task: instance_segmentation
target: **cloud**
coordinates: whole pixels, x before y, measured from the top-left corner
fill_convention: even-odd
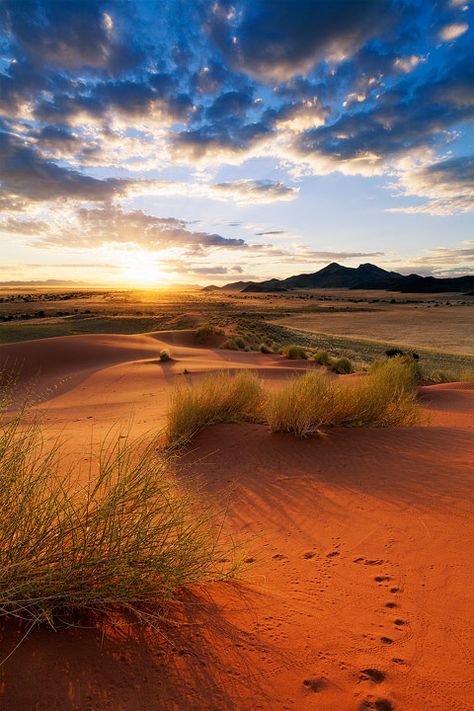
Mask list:
[[[0,175],[0,198],[12,199],[23,198],[29,201],[55,201],[61,199],[96,201],[109,200],[117,196],[124,195],[132,181],[116,179],[97,179],[41,158],[36,149],[22,138],[11,133],[0,132],[0,158],[2,167]]]
[[[186,221],[172,217],[159,217],[148,214],[140,210],[123,211],[120,206],[108,204],[99,208],[78,208],[66,221],[59,215],[52,219],[47,231],[39,234],[34,244],[52,247],[63,246],[71,248],[89,249],[111,244],[138,247],[150,250],[158,250],[175,247],[198,253],[216,249],[246,249],[248,244],[241,238],[227,238],[219,234],[190,230]]]
[[[399,182],[400,191],[405,196],[414,196],[425,200],[421,204],[403,207],[391,208],[391,212],[422,213],[427,213],[435,215],[448,215],[458,213],[474,211],[474,155],[454,157],[402,173]]]
[[[347,172],[371,173],[383,170],[385,161],[410,154],[414,149],[431,147],[447,139],[443,132],[451,126],[474,119],[474,96],[472,89],[474,82],[474,66],[469,55],[460,59],[455,66],[439,78],[429,80],[413,89],[405,83],[385,92],[374,107],[367,110],[344,114],[333,123],[304,132],[295,139],[295,149],[300,156],[305,156],[323,171],[340,170]]]
[[[440,39],[447,42],[452,41],[456,39],[462,35],[469,29],[469,25],[463,21],[459,23],[454,23],[447,25],[443,27],[439,34]]]
[[[0,17],[3,21],[5,29],[15,45],[26,57],[40,64],[69,69],[88,67],[106,69],[113,73],[135,67],[144,60],[144,52],[130,31],[131,25],[123,21],[123,16],[129,9],[126,3],[120,1],[113,3],[100,0],[70,0],[63,2],[56,0],[23,0],[19,3],[14,0],[3,0]],[[117,18],[118,12],[122,17]]]
[[[233,12],[229,2],[213,2],[205,20],[205,26],[209,36],[233,67],[264,80],[283,80],[308,71],[319,61],[330,59],[337,61],[355,52],[366,40],[385,29],[393,17],[395,6],[385,0],[353,0],[349,3],[342,0],[321,3],[310,0],[262,0],[258,2],[246,0],[239,5],[239,12]]]
[[[299,191],[298,187],[290,187],[278,181],[266,180],[242,179],[238,180],[214,184],[212,189],[227,196],[232,196],[239,201],[252,203],[261,202],[267,202],[292,200],[296,198]]]

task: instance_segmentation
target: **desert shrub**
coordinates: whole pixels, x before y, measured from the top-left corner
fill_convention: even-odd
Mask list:
[[[322,365],[326,366],[330,364],[330,357],[327,351],[323,350],[318,350],[314,356],[314,361]]]
[[[291,432],[301,437],[306,437],[316,432],[323,423],[322,416],[327,417],[327,413],[333,408],[334,390],[329,377],[325,372],[309,371],[303,375],[293,377],[279,389],[267,395],[264,410],[265,419],[272,432],[280,431]]]
[[[339,374],[349,374],[353,372],[353,367],[351,361],[345,357],[335,359],[331,360],[331,366],[333,371]]]
[[[162,349],[160,353],[160,361],[163,362],[167,362],[172,359],[171,358],[169,351],[165,349]]]
[[[405,352],[401,349],[396,347],[391,347],[393,348],[390,348],[385,351],[385,355],[389,358],[399,356],[403,356]]]
[[[198,432],[204,428],[213,424],[234,422],[255,421],[259,418],[262,399],[262,386],[260,381],[253,373],[246,371],[241,371],[234,375],[226,372],[221,372],[209,375],[199,383],[191,385],[179,386],[172,392],[167,418],[166,439],[168,444],[183,444],[187,442]]]
[[[414,389],[415,382],[412,368],[401,359],[393,358],[378,364],[369,375],[357,380],[344,381],[333,379],[325,372],[313,371],[292,378],[279,390],[268,395],[264,409],[265,417],[272,431],[287,431],[303,437],[308,436],[325,427],[340,426],[349,427],[372,426],[376,427],[395,426],[410,426],[419,421],[419,410]]]
[[[77,462],[65,473],[60,448],[44,451],[39,428],[23,420],[21,415],[7,421],[3,418],[0,425],[0,615],[24,620],[31,625],[43,623],[56,627],[66,617],[69,624],[74,624],[74,613],[85,611],[109,614],[122,610],[136,615],[139,620],[157,624],[164,614],[163,604],[178,588],[222,576],[219,534],[212,516],[192,494],[177,485],[170,475],[170,463],[151,446],[146,447],[121,439],[103,447],[86,484],[81,486],[71,477]]]
[[[260,352],[266,354],[270,354],[272,351],[270,347],[265,343],[261,343],[259,347]]]
[[[388,372],[391,367],[393,371],[403,371],[407,376],[410,375],[411,383],[411,387],[420,383],[423,379],[423,372],[418,359],[414,359],[411,354],[404,354],[390,357],[386,359],[376,359],[371,365],[369,369],[369,373],[375,373],[380,368],[384,369]],[[399,365],[390,366],[390,361]],[[406,367],[401,369],[399,368],[400,364]]]
[[[306,359],[307,355],[305,349],[298,345],[289,345],[284,348],[282,352],[283,356],[289,359]]]
[[[245,349],[246,345],[247,345],[246,342],[243,337],[239,336],[236,336],[234,340],[236,345],[238,349]]]
[[[221,347],[221,348],[225,349],[234,350],[239,350],[239,348],[234,338],[230,338],[225,340]]]
[[[210,324],[205,324],[199,327],[198,327],[195,333],[195,337],[199,344],[204,344],[209,340],[211,336],[216,334],[216,329]]]

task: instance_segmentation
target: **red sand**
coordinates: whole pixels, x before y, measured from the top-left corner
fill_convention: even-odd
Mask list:
[[[429,418],[423,426],[407,429],[373,430],[335,430],[323,438],[300,441],[289,436],[269,434],[264,427],[223,425],[201,433],[185,460],[202,479],[209,496],[230,501],[226,528],[244,537],[249,563],[241,584],[218,584],[187,594],[176,608],[177,621],[163,636],[135,630],[121,638],[115,630],[35,630],[0,669],[0,708],[5,711],[122,710],[292,710],[355,711],[359,709],[469,711],[474,708],[473,556],[474,524],[474,384],[456,383],[422,389],[421,398]],[[216,368],[257,368],[271,385],[292,371],[294,366],[274,356],[197,348],[190,333],[170,332],[140,336],[81,336],[2,346],[0,357],[25,362],[24,382],[38,371],[36,391],[48,435],[65,434],[69,451],[77,454],[92,437],[98,441],[115,422],[126,428],[133,415],[132,434],[155,433],[162,425],[170,385],[182,378],[186,367],[193,377]],[[10,623],[2,629],[1,656],[6,656],[24,633]],[[162,347],[170,347],[173,362],[156,363]]]

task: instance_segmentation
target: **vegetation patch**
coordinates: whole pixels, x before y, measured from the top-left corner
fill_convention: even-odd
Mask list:
[[[416,375],[414,369],[400,358],[393,358],[377,365],[370,374],[357,380],[340,380],[332,378],[324,371],[311,371],[291,379],[279,390],[268,394],[264,410],[264,416],[271,430],[275,432],[282,431],[291,432],[302,438],[316,433],[323,428],[336,426],[353,427],[371,426],[376,427],[399,426],[409,426],[417,423],[420,418],[420,411],[416,400],[415,385]]]
[[[211,512],[188,491],[178,486],[170,473],[170,461],[157,453],[154,447],[143,448],[124,439],[103,448],[96,463],[97,473],[83,486],[73,480],[74,465],[65,474],[60,449],[47,452],[43,449],[40,430],[19,415],[8,421],[4,413],[0,427],[0,615],[23,620],[32,625],[44,623],[56,628],[67,617],[67,624],[74,624],[74,614],[86,611],[109,614],[122,610],[135,615],[139,621],[158,623],[164,614],[163,603],[182,587],[224,577],[219,530]]]
[[[227,372],[220,372],[209,375],[199,383],[180,385],[173,391],[167,416],[166,440],[169,445],[179,445],[184,444],[205,427],[220,423],[257,421],[260,417],[263,392],[260,380],[250,371],[240,371],[234,375]]]

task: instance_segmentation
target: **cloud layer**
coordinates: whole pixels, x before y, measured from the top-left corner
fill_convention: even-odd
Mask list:
[[[251,255],[269,246],[255,245],[248,235],[195,229],[178,215],[157,214],[152,199],[181,198],[238,204],[243,210],[275,203],[297,205],[307,177],[338,173],[382,178],[390,196],[389,211],[444,216],[474,211],[473,137],[474,133],[474,10],[472,2],[397,0],[277,0],[229,0],[150,3],[143,0],[5,0],[0,6],[1,47],[0,68],[0,223],[4,234],[30,236],[35,244],[71,248],[109,244],[132,244],[153,251],[175,248],[209,255],[226,250]],[[259,235],[277,239],[286,230],[266,225]],[[150,198],[145,209],[132,202],[140,194]],[[339,253],[356,256],[360,250],[347,248]],[[331,250],[313,250],[320,258]],[[70,229],[58,229],[61,219]],[[304,261],[301,249],[292,250]]]

